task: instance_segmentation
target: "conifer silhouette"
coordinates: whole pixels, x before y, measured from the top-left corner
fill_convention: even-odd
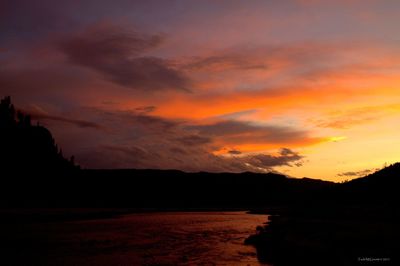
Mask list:
[[[63,173],[71,171],[78,168],[74,165],[74,160],[69,160],[63,157],[62,151],[56,144],[49,130],[39,124],[33,126],[30,116],[20,111],[16,111],[15,107],[11,102],[11,96],[6,96],[0,102],[0,170],[8,174],[19,173],[23,172],[29,174]]]

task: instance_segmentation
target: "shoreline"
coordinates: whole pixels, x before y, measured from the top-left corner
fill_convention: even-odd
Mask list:
[[[315,212],[317,210],[298,209],[292,212],[269,216],[269,222],[265,225],[258,226],[256,232],[245,240],[245,244],[255,247],[260,261],[278,266],[283,265],[324,265],[328,266],[339,265],[363,265],[372,261],[377,265],[394,265],[398,255],[397,243],[400,236],[400,231],[397,220],[391,210],[384,206],[375,211],[374,215],[369,216],[365,215],[369,208],[365,211],[365,206],[359,206],[358,210],[342,206],[335,206],[336,208],[326,206],[325,211]],[[372,258],[365,260],[361,258]]]

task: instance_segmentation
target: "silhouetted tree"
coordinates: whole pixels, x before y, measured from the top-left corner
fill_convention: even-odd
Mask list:
[[[10,176],[11,175],[22,172],[30,174],[47,173],[65,173],[77,168],[74,164],[74,160],[68,160],[63,157],[62,151],[56,144],[49,130],[44,127],[39,125],[32,125],[30,116],[20,111],[16,112],[15,108],[11,102],[11,97],[7,96],[0,101],[0,171]]]
[[[6,97],[0,101],[0,128],[6,128],[14,126],[16,122],[15,121],[15,109],[13,105],[11,103],[11,99],[8,95],[8,97]]]

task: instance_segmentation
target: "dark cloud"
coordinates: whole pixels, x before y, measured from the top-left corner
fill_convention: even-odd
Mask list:
[[[177,147],[172,147],[169,149],[171,153],[176,154],[182,154],[186,155],[188,154],[184,149]]]
[[[338,176],[343,177],[362,177],[372,173],[374,170],[374,169],[364,169],[366,170],[356,171],[352,171],[340,173],[339,172]]]
[[[216,70],[226,70],[230,69],[235,70],[248,70],[267,69],[268,67],[267,65],[260,62],[256,63],[250,58],[244,56],[229,54],[231,55],[217,55],[206,57],[201,58],[201,57],[194,58],[192,62],[191,62],[184,66],[189,70],[193,70],[194,71],[211,69]]]
[[[155,106],[141,106],[143,107],[139,107],[135,108],[135,112],[136,111],[144,113],[149,113],[153,112],[156,108]]]
[[[242,152],[237,150],[229,150],[228,153],[232,155],[237,155],[242,154]]]
[[[126,156],[135,158],[136,161],[140,160],[143,162],[145,162],[147,160],[149,160],[149,153],[145,150],[142,148],[135,146],[123,147],[125,146],[113,146],[109,145],[103,147],[105,150],[118,152],[125,154]],[[152,157],[154,160],[155,158],[153,158],[154,155]]]
[[[280,150],[280,154],[284,156],[297,156],[297,154],[291,150],[287,148],[283,148]]]
[[[76,126],[84,128],[88,128],[103,129],[103,126],[94,122],[76,119],[73,119],[65,117],[36,112],[34,111],[25,111],[23,112],[29,114],[32,118],[32,119],[40,121],[47,120],[55,121],[60,122],[76,125]]]
[[[161,44],[163,40],[163,36],[159,35],[146,35],[127,30],[121,27],[104,24],[98,24],[79,34],[71,36],[59,42],[58,46],[67,57],[70,63],[89,68],[101,74],[107,79],[117,84],[139,90],[152,91],[170,89],[175,90],[188,91],[189,81],[184,74],[175,68],[165,59],[143,55],[143,53],[155,48]]]
[[[254,114],[259,110],[256,109],[251,109],[247,110],[235,112],[228,113],[216,116],[213,118],[220,120],[234,120],[242,117],[245,116],[249,115]]]
[[[172,131],[173,132],[182,122],[172,119],[168,119],[153,115],[147,113],[149,112],[135,111],[111,111],[92,108],[91,111],[93,111],[102,118],[104,123],[112,125],[110,126],[116,130],[122,129],[118,126],[130,127],[133,126],[137,129],[141,131],[151,132],[161,134],[165,134]]]
[[[188,128],[192,130],[197,130],[199,133],[207,135],[216,136],[234,135],[244,133],[252,132],[262,130],[262,127],[256,126],[246,122],[230,120],[226,120],[224,121],[219,121],[212,124],[200,125],[189,126]]]
[[[275,155],[265,154],[259,154],[245,157],[247,163],[251,165],[256,168],[267,169],[273,167],[286,165],[287,166],[292,166],[291,163],[296,162],[296,166],[301,166],[302,164],[298,162],[303,159],[303,156],[302,156],[295,152],[289,149],[285,148],[284,148],[280,151],[279,155],[273,156]]]
[[[209,138],[196,135],[188,135],[183,137],[175,138],[174,140],[184,145],[190,146],[201,145],[207,144],[212,142],[213,141]]]
[[[132,145],[130,146],[121,146],[109,144],[104,145],[100,145],[93,147],[89,150],[85,150],[76,156],[84,167],[87,167],[99,169],[126,168],[150,168],[147,162],[152,160],[154,155],[141,148]]]

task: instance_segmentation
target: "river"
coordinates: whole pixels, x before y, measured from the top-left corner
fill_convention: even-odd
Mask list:
[[[51,265],[175,265],[263,265],[258,262],[255,248],[243,244],[246,237],[255,232],[255,227],[267,222],[267,215],[257,215],[240,212],[166,212],[158,213],[130,214],[108,219],[88,220],[39,224],[32,224],[23,228],[26,233],[20,240],[33,246],[24,255],[23,261],[29,260],[32,264]]]

